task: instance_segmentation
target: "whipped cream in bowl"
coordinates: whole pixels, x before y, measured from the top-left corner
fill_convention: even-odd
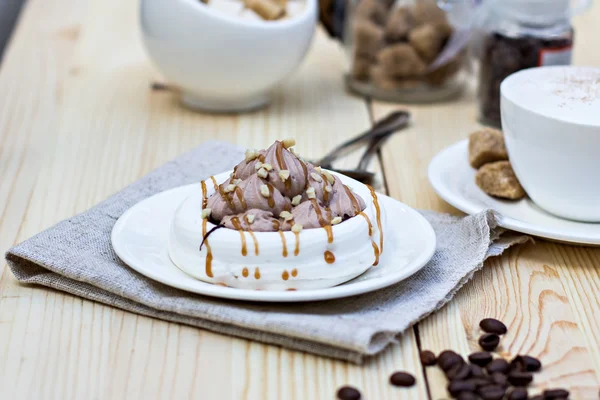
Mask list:
[[[373,189],[348,177],[315,166],[301,159],[292,149],[293,139],[276,142],[266,150],[246,152],[246,157],[233,171],[210,177],[179,206],[172,221],[168,249],[171,260],[183,271],[199,280],[235,288],[261,290],[306,290],[332,287],[353,279],[378,263],[385,246],[382,222],[382,208]]]

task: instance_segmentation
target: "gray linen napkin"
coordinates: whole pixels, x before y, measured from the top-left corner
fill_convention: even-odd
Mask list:
[[[208,142],[159,168],[86,212],[66,220],[10,249],[6,255],[9,266],[18,280],[24,283],[43,285],[143,315],[190,325],[221,333],[278,345],[326,356],[361,362],[365,356],[378,353],[395,340],[398,335],[420,319],[442,307],[488,258],[500,254],[511,245],[526,241],[528,237],[507,233],[497,227],[493,212],[486,212],[462,218],[430,212],[422,212],[434,228],[438,241],[435,255],[426,267],[410,278],[394,286],[364,295],[338,300],[292,304],[245,303],[201,296],[169,287],[149,279],[132,270],[119,260],[111,246],[110,235],[113,225],[122,213],[139,201],[163,190],[195,182],[231,168],[243,157],[243,149],[223,142]]]

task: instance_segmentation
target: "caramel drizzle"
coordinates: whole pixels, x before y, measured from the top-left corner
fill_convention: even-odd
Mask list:
[[[323,198],[325,203],[328,203],[329,201],[329,193],[326,189],[328,186],[328,182],[327,177],[323,174],[321,174],[321,175],[323,182],[323,189],[322,187],[323,194]]]
[[[236,230],[238,230],[239,233],[241,238],[242,245],[241,254],[244,256],[248,255],[247,254],[247,247],[245,235],[238,217],[232,217],[231,220],[232,224]]]
[[[246,278],[249,276],[249,271],[247,267],[244,267],[242,271],[242,276]]]
[[[345,185],[343,185],[345,190],[347,194],[351,200],[352,206],[355,211],[355,214],[360,212],[360,206],[357,199],[356,198],[349,188]]]
[[[274,190],[273,186],[271,184],[267,183],[266,184],[269,190],[268,204],[270,208],[273,208],[275,206],[275,202],[273,194]]]
[[[279,232],[282,242],[283,251],[282,253],[283,257],[287,257],[288,255],[287,245],[285,236],[282,230],[277,231]]]
[[[244,198],[242,189],[238,186],[236,186],[235,191],[234,191],[238,198],[241,204],[243,210],[247,210],[247,206],[246,202]]]
[[[236,177],[237,172],[238,168],[238,165],[236,165],[233,170],[232,177],[232,179],[235,179]]]
[[[300,247],[300,236],[298,232],[294,232],[295,236],[295,245],[294,256],[298,256],[299,255]]]
[[[302,167],[305,178],[305,189],[307,189],[309,185],[308,170],[305,162],[302,162],[302,161],[298,159]]]
[[[379,261],[379,258],[380,254],[379,249],[377,245],[373,240],[372,243],[372,244],[374,252],[375,258],[375,262],[373,263],[373,267],[374,266],[378,265]]]
[[[249,226],[248,225],[247,231],[250,235],[253,240],[254,244],[255,255],[259,256],[259,245],[256,236],[255,236],[253,231],[251,230]]]
[[[255,270],[254,276],[257,280],[261,278],[261,276],[260,271],[258,267],[256,267]]]
[[[287,270],[284,270],[282,274],[282,278],[285,282],[286,281],[289,279],[289,274]]]
[[[265,155],[263,154],[259,154],[258,159],[261,163],[264,163],[265,159]]]
[[[371,186],[367,185],[371,193],[376,211],[376,218],[379,232],[380,240],[379,250],[379,254],[382,254],[383,252],[384,237],[382,228],[381,219],[381,211],[377,196],[374,190]]]
[[[365,219],[368,225],[368,230],[369,236],[372,236],[373,234],[373,227],[371,222],[369,218],[364,212],[360,212],[359,215],[363,216]]]
[[[318,204],[316,199],[310,199],[311,203],[312,203],[318,218],[319,223],[325,230],[327,234],[328,238],[328,243],[332,243],[333,241],[333,234],[331,225],[327,223],[328,222],[324,220],[322,212]]]
[[[287,166],[283,155],[283,146],[281,142],[278,142],[278,144],[276,147],[276,157],[280,170],[287,170]],[[291,188],[291,177],[289,177],[289,178],[285,180],[284,185],[287,191]]]
[[[215,191],[215,192],[219,191],[219,185],[218,185],[214,176],[211,176],[210,179],[212,180]]]
[[[207,276],[211,278],[214,276],[212,272],[212,260],[213,258],[211,248],[207,238],[206,239],[207,226],[208,218],[204,218],[202,224],[202,233],[207,251],[207,254],[205,264],[205,272]],[[207,204],[208,199],[207,194],[207,190],[205,181],[201,181],[202,195],[202,203],[204,209]],[[215,185],[217,184],[213,177],[211,177]]]
[[[334,254],[331,251],[327,250],[329,251],[325,251],[324,256],[325,261],[329,264],[333,264],[335,262],[335,258]]]
[[[298,272],[296,268],[294,268],[291,272],[292,277],[296,277],[298,274]]]

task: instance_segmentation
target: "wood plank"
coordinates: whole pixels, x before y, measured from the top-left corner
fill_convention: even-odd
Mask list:
[[[465,286],[448,306],[419,324],[421,346],[437,352],[451,347],[464,355],[478,348],[477,340],[480,333],[477,322],[486,317],[496,317],[508,324],[509,331],[502,343],[501,355],[508,358],[520,353],[528,353],[541,358],[545,365],[543,372],[535,377],[535,390],[556,386],[568,387],[574,398],[596,398],[600,379],[600,339],[597,329],[600,323],[598,308],[600,249],[560,245],[541,241],[536,244],[509,251],[506,255],[492,260]],[[409,131],[394,138],[383,152],[383,160],[391,195],[415,207],[461,214],[438,197],[427,181],[427,165],[437,152],[463,138],[478,127],[474,91],[472,86],[466,96],[454,103],[407,107],[413,112],[415,124]],[[596,4],[590,13],[576,19],[577,42],[574,55],[577,65],[600,65],[600,57],[592,49],[600,45],[600,36],[595,22],[600,18],[600,6]],[[433,399],[446,397],[446,381],[439,369],[426,369]],[[374,102],[373,113],[377,117],[402,106]]]
[[[29,180],[2,194],[12,206],[2,222],[4,248],[26,238],[64,218],[84,210],[178,154],[206,140],[218,138],[253,147],[265,147],[277,138],[296,136],[299,150],[309,158],[317,157],[330,147],[370,126],[368,108],[363,100],[345,95],[342,86],[343,50],[319,31],[310,55],[297,74],[278,89],[271,108],[242,116],[212,115],[188,111],[179,107],[173,91],[150,91],[150,83],[163,80],[149,63],[139,43],[137,28],[137,2],[93,1],[85,12],[64,19],[74,23],[59,36],[69,39],[68,57],[60,64],[62,75],[51,85],[39,85],[48,69],[37,60],[29,71],[17,69],[18,55],[34,47],[37,30],[31,28],[46,16],[41,2],[33,1],[26,11],[20,30],[34,30],[24,39],[17,39],[7,57],[9,64],[0,75],[0,82],[29,81],[31,85],[11,85],[12,112],[1,120],[14,131],[13,115],[23,115],[18,125],[30,123],[31,137],[7,136],[8,128],[1,131],[4,142],[19,140],[21,160],[33,161],[24,173]],[[0,285],[0,352],[4,356],[0,368],[2,398],[102,399],[141,398],[284,399],[332,398],[339,385],[350,383],[360,387],[369,399],[424,399],[426,390],[419,365],[415,337],[411,331],[381,357],[358,366],[143,317],[43,288],[20,286],[8,272]],[[416,374],[419,385],[409,390],[393,389],[386,381],[394,369],[406,369]],[[56,0],[47,6],[62,16],[69,6]],[[40,105],[30,110],[32,97],[47,99],[46,112]],[[1,170],[5,177],[13,174],[19,164],[13,161]]]

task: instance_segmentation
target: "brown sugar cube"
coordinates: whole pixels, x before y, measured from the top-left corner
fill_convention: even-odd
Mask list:
[[[370,75],[370,71],[372,63],[371,60],[360,57],[355,57],[352,62],[351,75],[354,78],[358,80],[368,80]]]
[[[391,43],[402,41],[405,41],[408,37],[409,32],[412,28],[414,24],[411,11],[408,7],[401,7],[392,12],[391,16],[389,17],[385,26],[385,40]]]
[[[412,46],[416,50],[420,57],[428,63],[432,62],[440,52],[445,38],[435,26],[431,24],[424,24],[410,31],[409,36],[409,42]]]
[[[387,75],[395,77],[414,77],[422,75],[426,69],[426,65],[420,58],[413,47],[408,44],[402,43],[397,44],[386,47],[379,52],[377,56],[378,61],[383,67]]]
[[[371,79],[374,85],[384,90],[392,91],[399,90],[408,90],[417,88],[422,82],[416,79],[406,78],[395,78],[387,75],[382,67],[378,65],[371,66],[370,75]]]
[[[378,51],[381,49],[383,37],[383,28],[370,21],[357,21],[354,25],[354,32],[355,54],[356,57],[361,57],[369,59],[374,59]]]
[[[485,128],[471,134],[469,137],[469,161],[472,167],[478,168],[487,163],[498,161],[508,160],[508,156],[503,135],[501,131],[489,128]]]
[[[387,13],[388,11],[386,5],[380,0],[359,0],[359,1],[354,11],[354,17],[356,21],[360,20],[365,21],[370,21],[378,25],[382,26],[385,22],[387,18]]]
[[[513,170],[509,161],[499,161],[486,164],[479,169],[475,177],[477,185],[486,193],[490,195],[506,199],[517,200],[525,197],[525,192],[518,180]]]
[[[424,24],[431,24],[435,26],[443,37],[447,37],[452,33],[453,29],[447,18],[447,16],[445,12],[437,6],[437,2],[434,0],[418,0],[412,10],[413,17],[416,26]]]
[[[429,73],[425,77],[425,81],[429,84],[433,86],[440,86],[444,84],[449,79],[456,75],[460,71],[462,66],[464,62],[464,56],[465,55],[461,54],[446,64]]]
[[[247,8],[251,9],[253,11],[265,20],[276,20],[285,17],[285,8],[280,5],[276,2],[272,0],[246,0],[245,3]]]

